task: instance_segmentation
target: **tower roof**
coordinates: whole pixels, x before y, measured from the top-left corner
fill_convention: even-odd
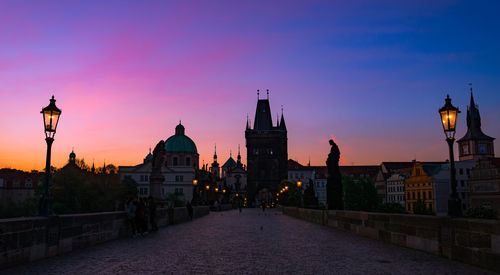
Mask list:
[[[221,167],[226,168],[233,168],[237,166],[237,164],[233,158],[232,157],[228,157],[230,158],[224,163],[225,164]]]
[[[255,117],[254,122],[254,130],[270,130],[273,128],[271,115],[269,101],[268,99],[259,99],[257,105]]]
[[[494,140],[494,138],[488,136],[482,132],[481,127],[481,120],[479,110],[475,103],[474,98],[472,92],[472,88],[471,90],[470,105],[468,106],[467,115],[467,126],[468,128],[466,134],[462,138],[458,140],[459,142],[471,140]]]

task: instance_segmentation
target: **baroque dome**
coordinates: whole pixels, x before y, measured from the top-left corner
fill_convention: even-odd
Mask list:
[[[185,129],[183,125],[180,123],[178,124],[175,130],[175,135],[172,136],[168,138],[165,142],[165,148],[166,152],[182,152],[197,153],[197,149],[195,144],[189,137],[184,134]]]

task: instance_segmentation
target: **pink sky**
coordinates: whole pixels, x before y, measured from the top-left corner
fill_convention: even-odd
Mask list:
[[[498,19],[483,22],[477,18],[488,18],[490,8],[478,5],[472,18],[462,17],[472,8],[460,1],[451,1],[433,5],[401,4],[391,1],[376,5],[356,1],[353,5],[318,1],[254,1],[245,3],[232,1],[167,3],[160,1],[138,3],[134,1],[78,2],[7,2],[0,3],[0,108],[3,112],[0,122],[4,129],[0,137],[0,167],[43,170],[46,150],[40,112],[53,94],[63,112],[53,146],[52,164],[57,167],[64,165],[73,146],[78,157],[97,164],[137,165],[158,141],[170,137],[180,119],[186,128],[186,134],[194,140],[200,154],[200,165],[212,161],[213,147],[216,142],[220,162],[225,162],[231,149],[235,156],[240,143],[244,162],[246,158],[244,132],[247,114],[253,119],[257,100],[256,89],[271,89],[270,101],[274,119],[283,104],[288,133],[289,157],[305,164],[310,157],[311,165],[324,165],[329,150],[328,139],[334,135],[340,147],[343,164],[378,164],[382,161],[445,160],[448,153],[437,110],[443,105],[446,93],[450,93],[454,104],[464,111],[459,118],[458,138],[465,133],[465,112],[469,99],[467,83],[474,82],[476,100],[480,108],[485,134],[500,137],[498,103],[500,99]]]

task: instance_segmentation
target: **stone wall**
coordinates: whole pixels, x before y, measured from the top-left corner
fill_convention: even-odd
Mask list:
[[[131,232],[128,225],[125,212],[120,211],[116,212],[108,212],[81,214],[63,215],[48,217],[40,217],[0,219],[0,269],[11,266],[61,254],[75,250],[122,237],[130,236]],[[171,210],[164,208],[157,209],[157,224],[161,227],[171,224],[181,223],[190,220],[185,206]],[[209,214],[207,206],[193,207],[194,219]]]
[[[334,228],[352,232],[364,236],[397,245],[425,251],[437,255],[494,270],[500,272],[500,220],[487,220],[441,217],[417,215],[393,214],[350,211],[318,210],[290,207],[282,207],[282,213],[301,219]]]

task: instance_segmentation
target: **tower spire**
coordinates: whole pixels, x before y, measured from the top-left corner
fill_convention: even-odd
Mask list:
[[[285,120],[284,119],[283,108],[283,104],[281,107],[282,112],[280,124],[280,129],[282,130],[286,130],[284,131],[288,130],[286,128]]]
[[[214,162],[218,161],[217,160],[216,148],[216,144],[215,142],[214,149]]]
[[[258,100],[260,100],[260,91],[258,88],[257,91]]]
[[[230,148],[230,158],[232,158],[232,150]]]
[[[249,121],[248,112],[247,114],[246,126],[246,130],[249,130]]]
[[[269,89],[265,90],[267,91],[267,100],[269,100]]]

